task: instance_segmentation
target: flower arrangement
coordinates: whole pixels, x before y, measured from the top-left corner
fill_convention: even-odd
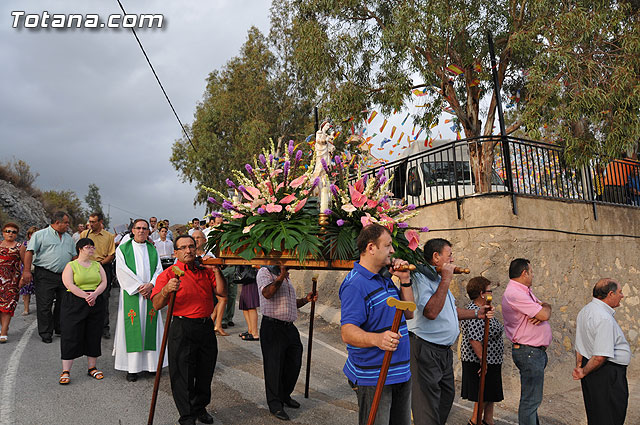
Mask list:
[[[259,254],[266,255],[273,250],[278,251],[289,250],[295,253],[297,258],[301,263],[309,255],[316,257],[320,255],[322,242],[317,235],[319,231],[315,201],[310,195],[319,183],[319,178],[312,179],[312,168],[302,161],[303,152],[295,148],[294,141],[290,141],[283,158],[277,158],[273,144],[270,150],[263,151],[252,165],[246,163],[244,172],[233,171],[233,179],[227,179],[227,185],[237,194],[230,198],[212,188],[204,188],[215,195],[208,200],[222,209],[223,213],[212,213],[212,215],[225,217],[225,222],[219,228],[220,232],[211,232],[209,238],[209,246],[217,246],[221,250],[228,249],[249,261]]]
[[[392,234],[394,248],[397,256],[411,262],[423,262],[423,254],[419,246],[419,232],[427,232],[428,228],[411,228],[406,221],[417,215],[414,205],[404,205],[398,200],[392,199],[392,194],[388,189],[391,179],[386,178],[384,167],[380,168],[377,173],[363,176],[359,167],[355,181],[349,174],[350,166],[339,156],[335,156],[331,164],[322,163],[328,175],[337,177],[330,187],[333,199],[333,208],[323,213],[329,214],[329,224],[325,238],[332,257],[338,259],[344,260],[357,258],[358,253],[355,241],[362,228],[370,223],[377,223],[387,227]]]

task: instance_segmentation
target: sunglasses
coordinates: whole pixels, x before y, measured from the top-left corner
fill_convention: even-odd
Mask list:
[[[17,234],[18,234],[18,231],[14,230],[10,230],[6,229],[8,230],[4,230],[4,233]]]

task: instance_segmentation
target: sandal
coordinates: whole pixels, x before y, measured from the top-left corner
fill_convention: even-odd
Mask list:
[[[230,334],[226,332],[222,329],[215,329],[214,331],[216,335],[221,336],[229,336]]]
[[[3,336],[0,336],[0,343],[6,343],[8,339],[9,338],[5,335],[1,335]]]
[[[66,385],[70,383],[70,371],[64,371],[64,369],[60,375],[59,382],[60,385]]]
[[[90,376],[97,380],[102,380],[104,377],[103,372],[96,369],[98,368],[94,367],[89,369],[88,370],[88,376]]]
[[[247,331],[248,332],[244,332],[238,335],[241,338],[243,338],[251,334]]]
[[[241,336],[242,340],[247,341],[259,341],[259,338],[254,337],[252,334],[249,334]]]

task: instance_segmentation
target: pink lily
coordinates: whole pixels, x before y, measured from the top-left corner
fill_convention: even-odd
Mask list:
[[[239,213],[235,213],[232,217],[234,219],[239,219],[244,217],[244,215]]]
[[[395,224],[394,220],[390,217],[384,214],[380,214],[380,221],[386,222],[384,225],[388,228],[390,232],[393,232],[394,224]]]
[[[265,207],[266,211],[270,213],[274,212],[278,212],[282,211],[282,207],[283,206],[272,203],[265,205]]]
[[[352,212],[356,211],[356,208],[351,204],[345,204],[340,208],[346,212]]]
[[[419,244],[419,233],[415,230],[406,230],[404,234],[407,239],[409,243],[409,248],[413,251],[415,251]]]
[[[275,192],[276,193],[281,189],[284,187],[284,182],[282,182],[276,187]]]
[[[255,223],[245,227],[242,231],[243,234],[249,233],[251,229],[255,226]]]

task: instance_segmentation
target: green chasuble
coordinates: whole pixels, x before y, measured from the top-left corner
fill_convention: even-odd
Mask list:
[[[158,312],[154,309],[151,301],[147,299],[146,319],[144,345],[142,339],[142,331],[140,319],[139,302],[140,294],[130,295],[124,290],[122,290],[123,298],[124,325],[125,330],[126,352],[140,352],[144,350],[156,351],[157,319]],[[132,243],[134,239],[130,239],[119,247],[123,255],[127,267],[136,275],[136,266],[134,252]],[[158,256],[155,248],[151,243],[146,242],[148,252],[150,268],[150,272],[149,276],[153,278],[158,262]]]

